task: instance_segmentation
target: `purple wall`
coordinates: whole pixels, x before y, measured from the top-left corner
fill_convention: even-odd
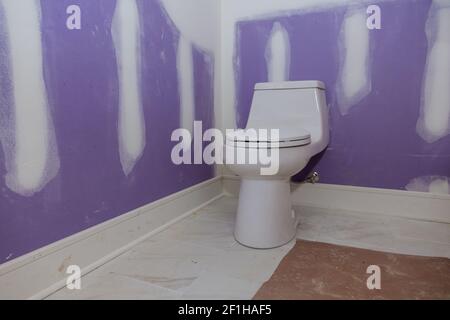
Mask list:
[[[284,17],[240,22],[237,27],[236,71],[237,75],[237,122],[239,127],[245,127],[251,102],[253,85],[257,82],[267,81],[267,69],[264,54],[273,24],[278,21],[288,31],[291,49],[290,80],[323,80],[327,87],[327,100],[330,106],[331,142],[326,152],[315,157],[306,171],[314,169],[320,172],[321,182],[335,184],[398,189],[403,189],[412,179],[423,176],[433,176],[450,177],[450,136],[448,135],[433,143],[427,143],[416,133],[416,124],[420,113],[421,91],[428,44],[425,32],[425,26],[431,4],[430,0],[407,0],[401,1],[375,1],[370,4],[378,4],[382,11],[382,30],[370,30],[371,69],[372,91],[353,107],[347,115],[340,115],[335,88],[339,70],[339,56],[338,37],[347,7],[305,13],[293,12]],[[295,178],[300,180],[308,172],[304,172]]]
[[[128,177],[124,175],[120,162],[118,148],[118,83],[117,66],[111,32],[111,24],[116,2],[112,0],[79,0],[75,1],[82,9],[82,30],[70,31],[65,28],[67,7],[75,2],[71,0],[41,0],[45,78],[55,130],[60,163],[60,172],[44,189],[30,197],[21,196],[9,190],[3,179],[6,172],[4,164],[4,152],[0,147],[0,264],[41,247],[212,177],[214,168],[205,165],[173,166],[170,156],[174,143],[170,141],[171,132],[180,126],[180,107],[176,63],[178,32],[157,0],[138,0],[142,24],[142,71],[142,90],[147,142],[144,154]],[[202,120],[205,130],[213,125],[213,59],[206,53],[194,48],[194,61],[196,120]],[[2,92],[6,97],[12,89],[6,85],[9,81],[6,64],[0,62],[0,86],[9,89]],[[11,105],[0,105],[0,115],[13,117]],[[0,53],[7,52],[5,37],[0,37]]]

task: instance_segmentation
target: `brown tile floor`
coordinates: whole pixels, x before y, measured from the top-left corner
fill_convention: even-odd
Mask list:
[[[258,291],[253,299],[450,299],[450,259],[402,255],[307,241],[299,240],[291,251],[284,258],[273,275]],[[369,265],[376,265],[380,267],[381,289],[369,290],[367,286],[367,280],[371,275],[366,272]]]

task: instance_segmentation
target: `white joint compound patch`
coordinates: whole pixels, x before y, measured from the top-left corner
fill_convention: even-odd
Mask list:
[[[192,45],[183,35],[180,35],[178,46],[177,59],[177,64],[180,100],[180,117],[181,127],[188,130],[193,134],[193,125],[195,118],[195,104],[194,81],[194,73]]]
[[[337,86],[337,95],[340,112],[343,116],[348,113],[352,107],[360,101],[371,92],[370,61],[370,38],[368,29],[366,23],[367,18],[365,8],[355,9],[351,9],[347,12],[342,25],[339,38],[339,49],[341,57],[341,63]]]
[[[422,176],[424,177],[419,177],[411,180],[405,187],[405,189],[411,191],[424,192],[428,192],[436,194],[446,194],[444,195],[450,194],[450,190],[449,188],[450,182],[450,178],[441,176]]]
[[[290,45],[289,36],[286,30],[280,23],[276,22],[273,27],[270,35],[268,43],[266,48],[265,57],[267,65],[268,75],[268,82],[278,82],[285,81],[289,80],[290,60],[291,54],[290,49]]]
[[[38,0],[29,1],[1,0],[0,4],[4,11],[6,30],[5,34],[8,41],[10,74],[12,86],[13,105],[10,109],[14,113],[9,115],[1,129],[0,136],[5,155],[6,173],[5,181],[9,189],[24,196],[30,196],[39,191],[51,180],[57,175],[60,165],[56,144],[53,122],[52,122],[44,80],[40,17],[40,5]]]
[[[432,143],[449,134],[450,132],[450,2],[442,1],[434,1],[429,14],[426,26],[426,33],[428,41],[428,50],[427,59],[422,88],[421,113],[416,126],[417,132],[426,142]]]
[[[135,0],[118,0],[116,6],[112,27],[114,44],[116,53],[120,88],[119,91],[120,100],[119,105],[119,117],[118,126],[120,159],[124,173],[127,175],[132,171],[135,165],[142,155],[146,145],[145,134],[145,124],[140,91],[140,38],[139,15],[137,5]]]

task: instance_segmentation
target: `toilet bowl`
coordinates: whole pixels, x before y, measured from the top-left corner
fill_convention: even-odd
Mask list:
[[[226,137],[224,149],[225,163],[229,170],[241,177],[241,183],[234,235],[238,242],[251,248],[271,248],[280,246],[295,238],[298,220],[292,206],[290,186],[290,177],[302,170],[307,164],[311,157],[325,149],[329,141],[328,111],[326,105],[324,84],[319,81],[291,81],[272,83],[259,83],[255,85],[252,103],[246,129]],[[251,130],[258,132],[262,130],[278,130],[276,136],[247,134]],[[278,170],[270,170],[270,174],[264,173],[268,166],[267,157],[258,157],[264,154],[270,154],[276,163],[269,163]],[[254,161],[230,161],[229,155],[243,155],[242,159]]]

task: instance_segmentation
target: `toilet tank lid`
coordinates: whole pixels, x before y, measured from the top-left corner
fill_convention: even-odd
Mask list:
[[[325,90],[325,86],[323,82],[321,81],[313,80],[309,80],[311,81],[296,81],[274,82],[269,82],[259,83],[255,84],[255,90],[275,90],[298,89],[315,88]]]

